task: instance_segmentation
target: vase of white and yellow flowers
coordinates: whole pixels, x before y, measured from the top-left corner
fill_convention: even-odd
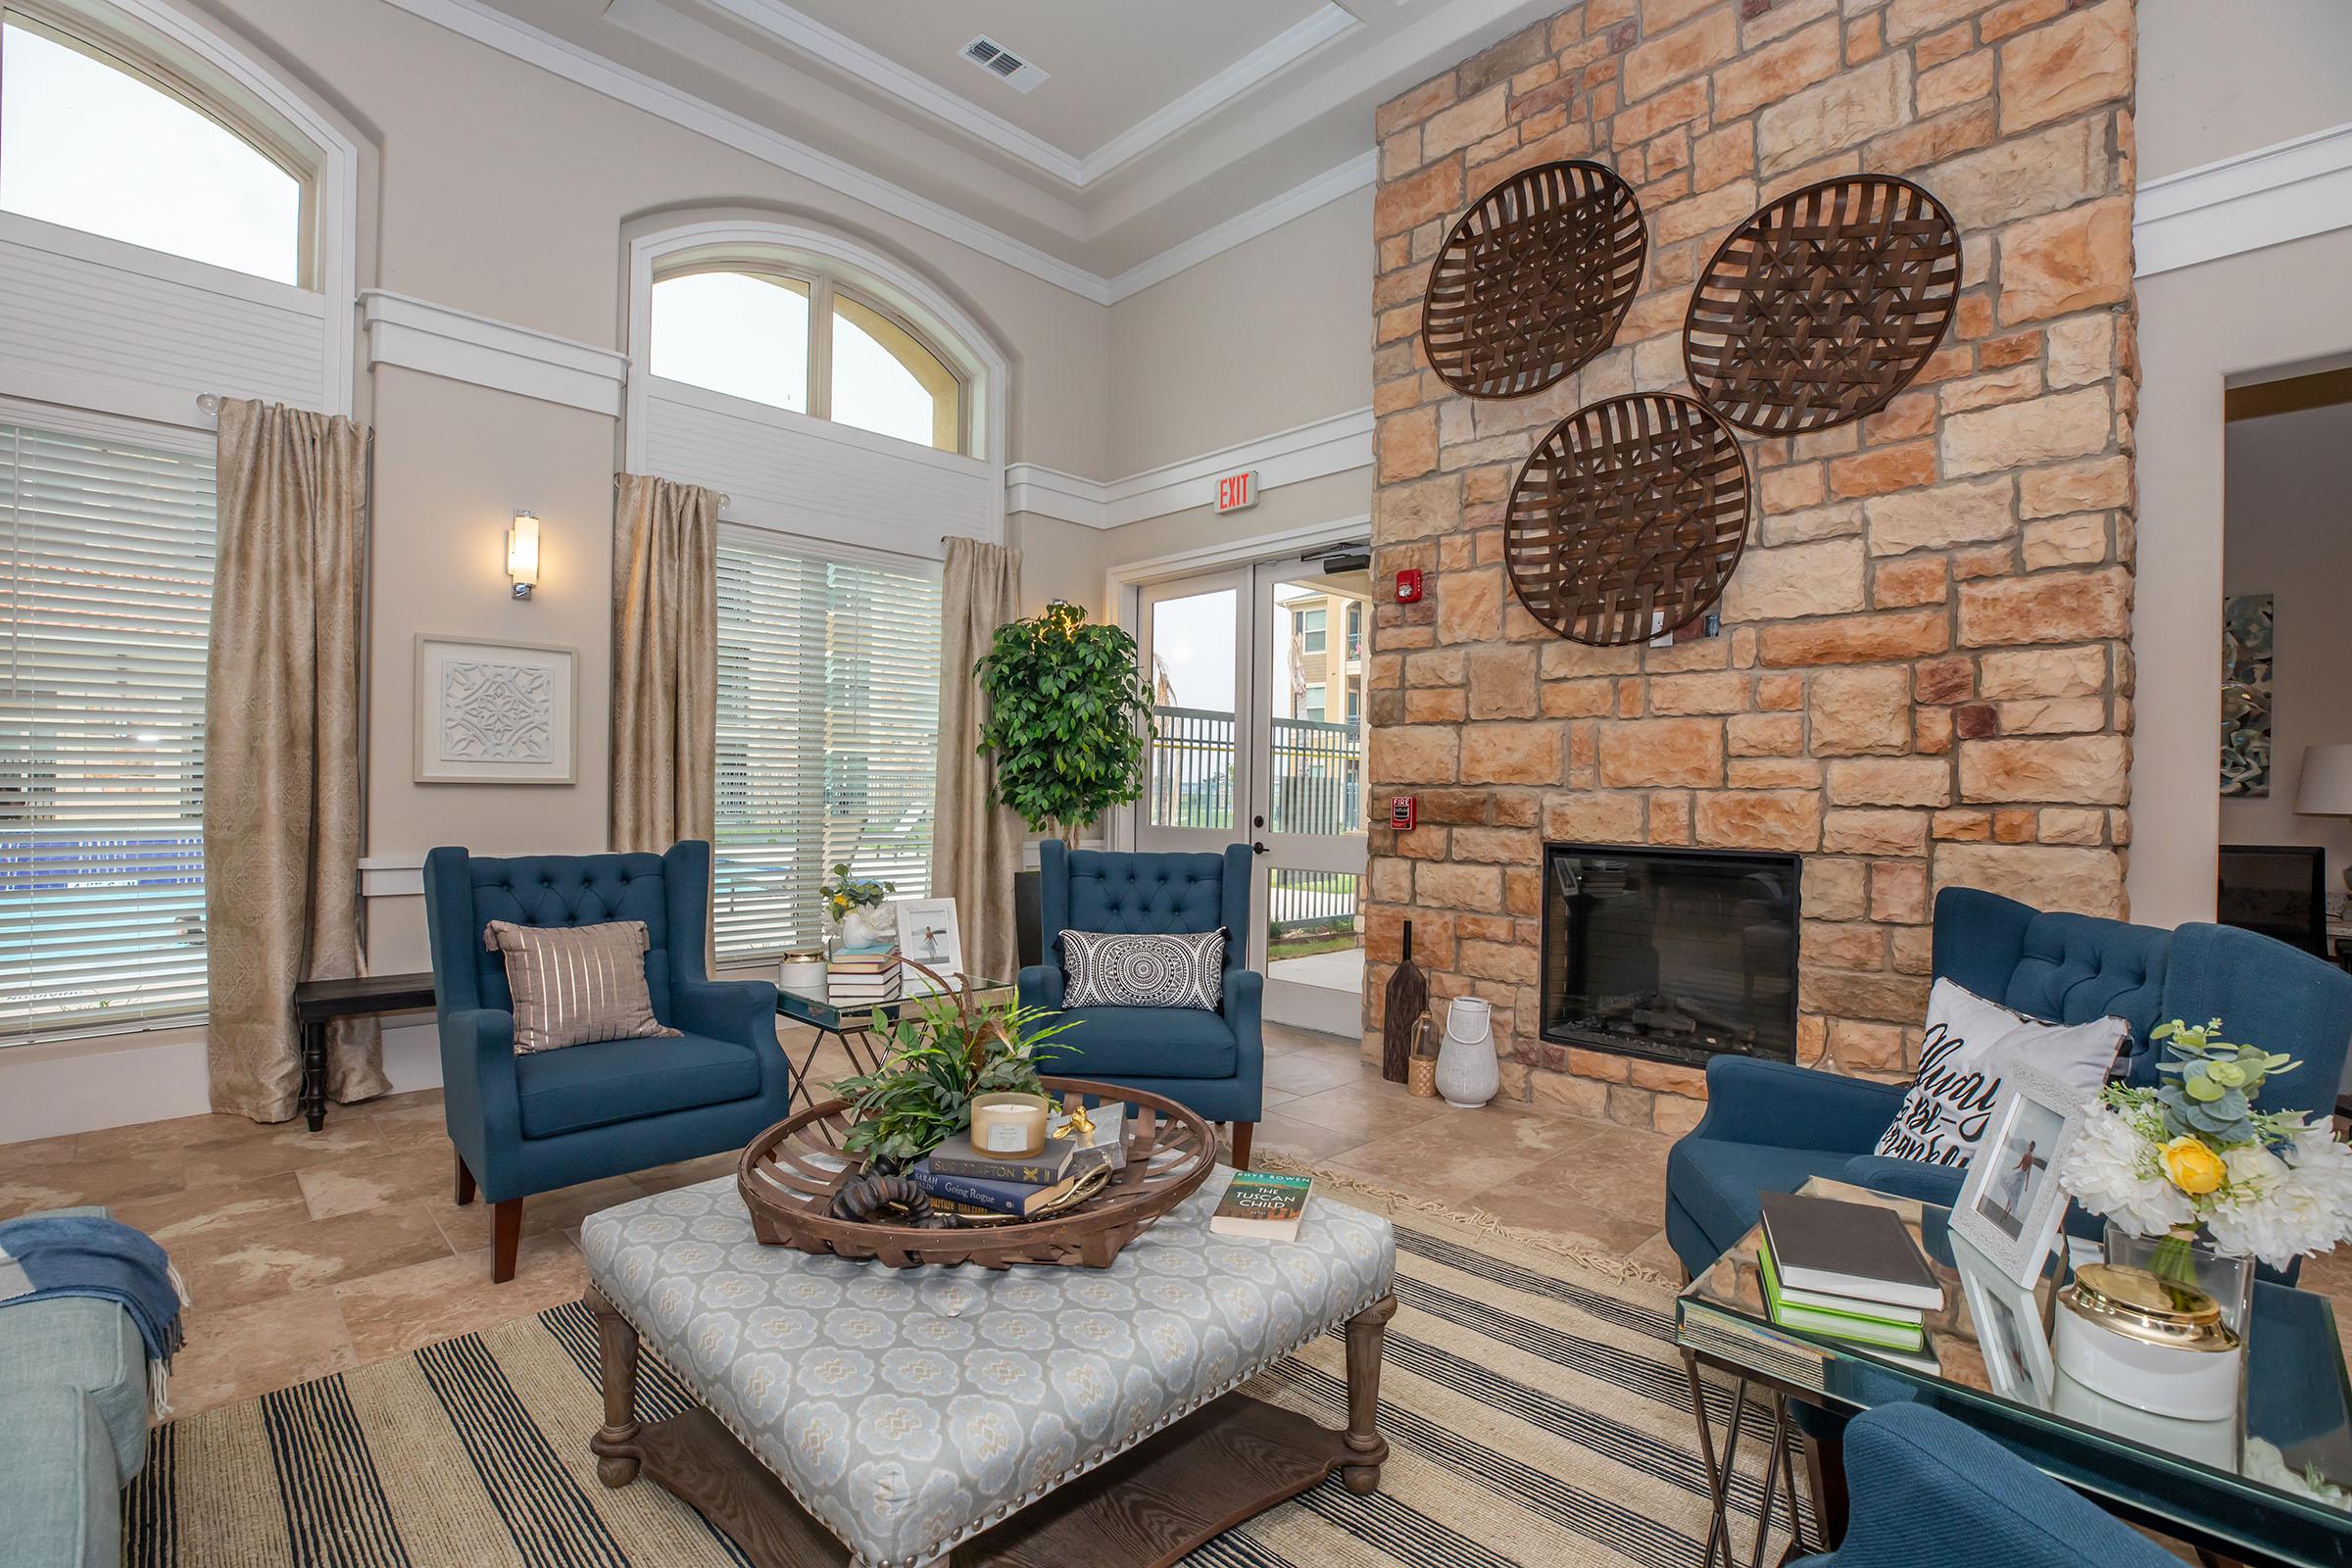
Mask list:
[[[2173,1019],[2151,1032],[2165,1053],[2157,1087],[2108,1086],[2090,1109],[2059,1177],[2065,1191],[2090,1210],[2108,1217],[2109,1261],[2134,1265],[2213,1297],[2233,1323],[2242,1321],[2254,1257],[2278,1269],[2352,1238],[2352,1154],[2325,1121],[2315,1126],[2304,1112],[2259,1111],[2254,1104],[2267,1078],[2301,1065],[2284,1055],[2221,1039],[2221,1018],[2199,1026]]]
[[[833,864],[829,878],[819,886],[833,950],[877,947],[896,939],[896,914],[884,906],[886,899],[896,891],[895,883],[854,877],[851,865],[847,861]]]

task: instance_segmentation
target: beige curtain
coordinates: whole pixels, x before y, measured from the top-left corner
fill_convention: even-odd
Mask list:
[[[714,491],[650,476],[618,475],[613,539],[613,689],[610,843],[612,850],[662,852],[682,839],[710,840],[714,830],[716,635],[715,549],[720,496]]]
[[[210,1009],[209,1070],[213,1108],[274,1123],[295,1114],[302,1069],[291,992],[302,979],[354,977],[362,971],[357,863],[362,853],[361,663],[369,432],[349,418],[223,398],[218,416],[218,546],[208,666],[204,832]],[[374,1020],[347,1020],[330,1033],[326,1092],[339,1102],[362,1101],[388,1091]]]
[[[932,895],[956,899],[967,971],[986,978],[1011,979],[1017,963],[1012,879],[1021,866],[1021,830],[1016,813],[990,803],[991,760],[978,753],[985,704],[973,670],[998,628],[1018,616],[1019,552],[958,537],[949,541],[942,595],[942,651],[938,755],[931,885]]]

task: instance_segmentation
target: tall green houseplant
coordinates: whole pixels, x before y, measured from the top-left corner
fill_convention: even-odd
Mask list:
[[[1152,692],[1141,676],[1138,645],[1122,627],[1087,622],[1083,609],[1055,600],[1040,615],[1002,625],[975,670],[989,702],[978,752],[994,759],[993,798],[1020,814],[1030,830],[1074,840],[1078,831],[1107,808],[1136,801],[1142,794],[1145,739],[1152,731]]]

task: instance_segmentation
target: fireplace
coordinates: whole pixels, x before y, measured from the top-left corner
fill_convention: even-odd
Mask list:
[[[1542,968],[1543,1037],[1559,1044],[1693,1067],[1724,1052],[1792,1061],[1795,1048],[1799,860],[1789,855],[1551,844],[1545,848]]]

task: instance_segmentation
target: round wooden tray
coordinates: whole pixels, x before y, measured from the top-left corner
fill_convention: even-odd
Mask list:
[[[1694,286],[1684,328],[1685,363],[1692,388],[1732,424],[1760,435],[1784,435],[1828,428],[1883,408],[1920,372],[1951,325],[1962,277],[1962,250],[1952,216],[1934,195],[1906,178],[1859,173],[1827,180],[1790,193],[1754,213],[1722,242]]]
[[[1740,443],[1719,416],[1694,399],[1645,392],[1617,397],[1580,408],[1547,432],[1523,466],[1510,497],[1504,524],[1505,564],[1514,591],[1534,617],[1564,637],[1593,646],[1639,645],[1694,620],[1718,600],[1743,553],[1750,509],[1750,478]]]
[[[1510,398],[1530,394],[1558,381],[1606,349],[1638,290],[1646,255],[1647,234],[1633,189],[1607,166],[1584,161],[1562,161],[1519,172],[1485,192],[1453,226],[1432,265],[1424,299],[1422,336],[1430,366],[1449,386],[1476,398]]]
[[[834,1217],[829,1210],[836,1191],[862,1171],[863,1157],[842,1153],[851,1102],[836,1099],[810,1107],[764,1131],[748,1146],[738,1164],[738,1186],[761,1243],[855,1259],[877,1259],[890,1267],[978,1265],[996,1270],[1022,1263],[1106,1268],[1121,1249],[1200,1186],[1215,1163],[1214,1132],[1199,1114],[1155,1094],[1085,1080],[1045,1077],[1042,1084],[1056,1096],[1076,1094],[1100,1102],[1127,1104],[1127,1162],[1101,1194],[1056,1214],[1021,1223],[943,1229],[858,1223]]]

